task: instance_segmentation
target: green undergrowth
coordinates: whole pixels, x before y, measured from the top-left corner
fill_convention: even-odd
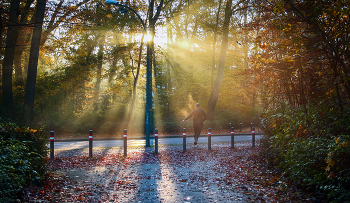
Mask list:
[[[30,186],[40,184],[43,176],[46,172],[46,167],[45,167],[47,151],[46,143],[48,138],[43,136],[42,130],[37,130],[26,128],[21,128],[12,123],[0,123],[0,180],[1,184],[0,191],[0,202],[11,202],[17,199],[21,199],[25,189]]]
[[[296,108],[286,104],[282,104],[276,108],[267,112],[266,117],[265,136],[261,141],[262,151],[265,160],[270,166],[278,169],[290,180],[296,185],[309,191],[313,191],[320,194],[324,194],[322,199],[332,202],[348,202],[350,199],[350,164],[349,160],[350,156],[350,119],[349,108],[346,113],[342,113],[334,109],[323,106],[313,106]]]

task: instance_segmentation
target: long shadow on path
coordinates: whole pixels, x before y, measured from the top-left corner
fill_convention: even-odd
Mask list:
[[[198,145],[199,147],[195,148],[190,145],[185,153],[182,150],[182,145],[165,145],[160,147],[158,155],[155,155],[152,148],[145,149],[142,160],[132,172],[138,180],[138,187],[133,202],[212,202],[216,201],[223,202],[245,202],[249,199],[249,195],[242,194],[234,191],[231,185],[228,186],[226,181],[227,173],[221,171],[220,160],[228,156],[232,157],[236,156],[234,150],[225,150],[225,153],[220,153],[222,146],[218,147],[213,146],[213,150],[209,151],[206,149],[206,145]]]

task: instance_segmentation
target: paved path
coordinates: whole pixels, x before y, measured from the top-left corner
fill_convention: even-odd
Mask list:
[[[182,145],[164,145],[159,148],[159,153],[155,154],[152,148],[136,147],[128,149],[128,157],[123,157],[123,148],[98,148],[94,150],[94,159],[87,158],[88,149],[64,150],[55,151],[56,160],[50,160],[49,166],[54,169],[53,175],[56,180],[60,180],[58,187],[47,199],[57,202],[91,202],[152,203],[186,203],[233,202],[238,203],[267,202],[258,200],[264,196],[260,186],[249,182],[255,178],[250,177],[251,162],[249,156],[257,152],[255,148],[251,148],[250,142],[240,142],[235,145],[235,149],[230,149],[230,142],[214,142],[211,150],[207,150],[207,143],[200,143],[196,148],[189,144],[186,152],[182,153]],[[35,200],[44,200],[41,193],[37,195],[31,195],[27,202],[35,202]],[[179,138],[161,139],[170,142]],[[206,142],[205,136],[199,142]]]
[[[89,141],[73,141],[69,142],[60,140],[59,142],[55,141],[54,148],[57,149],[76,149],[89,148]],[[93,140],[93,148],[110,147],[120,147],[124,146],[124,140]],[[159,145],[178,144],[183,144],[183,137],[159,137]],[[231,142],[231,136],[211,136],[212,143],[219,142]],[[128,146],[145,146],[145,139],[128,139]],[[252,141],[252,135],[238,135],[234,137],[235,142],[240,141]],[[208,137],[200,137],[197,143],[208,143]],[[194,140],[193,136],[189,136],[186,140],[187,144],[193,144]],[[260,140],[263,135],[256,135],[256,141]],[[154,139],[150,139],[150,145],[154,145]]]

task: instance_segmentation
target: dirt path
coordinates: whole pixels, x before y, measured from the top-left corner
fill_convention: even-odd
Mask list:
[[[55,151],[55,160],[48,162],[53,172],[53,183],[40,192],[30,192],[27,197],[28,201],[37,202],[136,202],[263,202],[276,199],[280,191],[260,184],[254,179],[261,178],[265,182],[276,181],[274,176],[259,170],[259,166],[251,161],[251,157],[257,154],[258,148],[251,148],[249,142],[237,144],[235,149],[230,149],[229,143],[216,143],[212,145],[212,150],[208,152],[206,144],[198,145],[198,149],[189,144],[186,152],[182,153],[182,145],[164,145],[159,148],[159,154],[155,155],[152,148],[132,148],[128,150],[128,156],[123,158],[123,148],[114,148],[94,149],[94,158],[88,158],[88,149]]]

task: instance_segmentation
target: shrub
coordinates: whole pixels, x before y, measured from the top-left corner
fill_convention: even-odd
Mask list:
[[[345,202],[350,200],[350,164],[349,160],[350,156],[350,151],[349,147],[350,141],[350,135],[340,135],[334,138],[334,141],[329,143],[329,148],[326,159],[327,166],[326,167],[327,177],[328,183],[321,188],[328,192],[328,196],[334,198],[338,202]]]
[[[261,140],[262,148],[262,152],[266,160],[268,160],[272,167],[276,167],[284,173],[290,179],[300,186],[317,191],[327,195],[329,199],[335,202],[341,202],[350,199],[349,184],[350,186],[350,165],[349,161],[350,154],[349,143],[350,139],[348,123],[350,122],[350,116],[347,114],[343,114],[327,106],[309,106],[297,108],[281,102],[279,106],[267,113],[267,125],[265,131],[265,137]]]
[[[47,152],[47,149],[44,137],[41,131],[39,131],[27,128],[19,128],[16,124],[10,123],[2,123],[0,126],[0,181],[2,184],[0,188],[0,201],[2,202],[11,201],[21,195],[22,190],[32,184],[39,184],[42,176],[46,171],[45,164]]]

